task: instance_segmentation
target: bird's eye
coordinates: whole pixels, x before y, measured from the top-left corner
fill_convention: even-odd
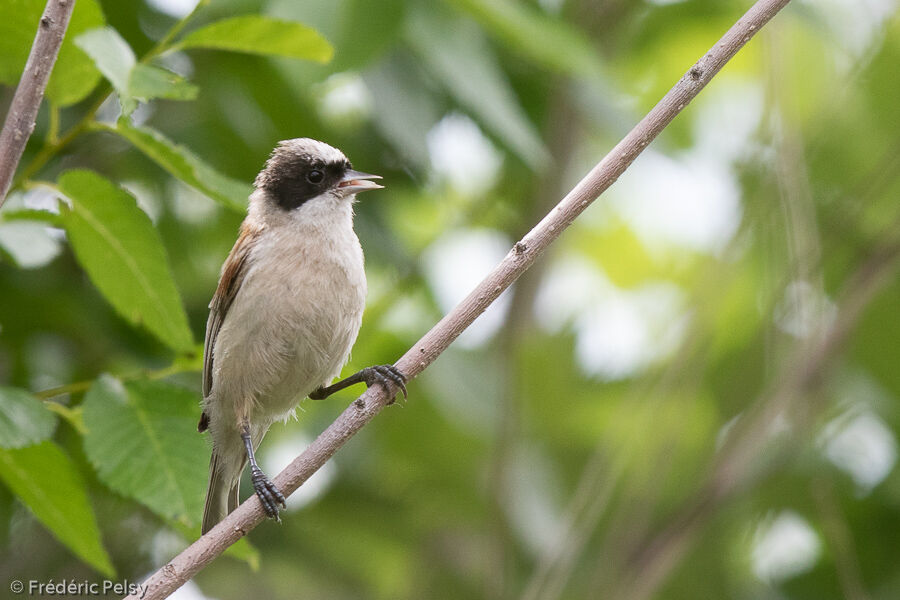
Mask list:
[[[306,177],[309,182],[314,184],[318,184],[322,182],[324,178],[324,173],[319,170],[313,170],[308,173]]]

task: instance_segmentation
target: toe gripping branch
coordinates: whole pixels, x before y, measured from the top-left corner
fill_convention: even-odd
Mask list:
[[[245,425],[242,429],[241,436],[245,446],[251,470],[251,481],[255,492],[258,497],[267,516],[280,522],[279,507],[286,508],[286,503],[283,495],[269,478],[259,467],[257,463],[250,435],[249,426]]]
[[[407,377],[393,365],[377,365],[365,368],[350,376],[330,386],[318,388],[309,394],[309,398],[316,400],[324,399],[336,392],[358,383],[365,383],[368,388],[375,384],[380,384],[390,391],[390,383],[396,385],[403,394],[404,398],[408,397],[406,385]],[[395,400],[392,396],[390,404]]]

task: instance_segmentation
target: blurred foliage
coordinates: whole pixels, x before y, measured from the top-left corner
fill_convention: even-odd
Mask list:
[[[900,597],[896,534],[900,527],[900,475],[896,466],[900,428],[900,287],[895,264],[900,245],[900,76],[900,20],[895,2],[794,1],[741,52],[626,173],[485,316],[415,382],[409,395],[362,431],[295,495],[282,525],[265,522],[177,593],[183,598],[749,598],[886,600]],[[219,268],[235,238],[251,183],[277,140],[302,136],[322,139],[344,150],[360,170],[382,174],[387,188],[357,204],[356,227],[365,250],[370,291],[363,327],[346,373],[399,357],[652,106],[749,6],[749,1],[385,0],[220,0],[131,2],[79,0],[12,195],[0,214],[0,571],[3,580],[142,579],[197,536],[209,447],[198,433],[200,341]],[[23,68],[43,0],[0,0],[0,81],[4,108]],[[353,398],[353,389],[328,402],[301,404],[297,421],[273,428],[260,451],[264,468],[274,475]]]

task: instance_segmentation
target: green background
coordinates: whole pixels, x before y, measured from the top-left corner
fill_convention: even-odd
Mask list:
[[[656,598],[891,599],[900,597],[900,473],[896,467],[900,429],[900,202],[900,20],[895,2],[794,1],[750,43],[495,307],[409,386],[410,398],[387,409],[299,491],[281,525],[266,521],[180,592],[182,598]],[[10,198],[0,217],[0,580],[141,580],[198,535],[209,447],[198,433],[201,345],[210,297],[241,220],[248,187],[279,139],[313,136],[342,149],[358,170],[381,174],[387,189],[362,195],[355,211],[370,288],[363,328],[344,373],[395,360],[423,334],[622,137],[751,4],[747,1],[405,0],[221,0],[201,8],[176,38],[156,47],[183,14],[161,3],[78,0],[75,17]],[[274,426],[259,450],[263,467],[273,476],[362,391],[356,387],[324,402],[303,401],[296,420]],[[0,0],[0,107],[6,108],[25,60],[42,1]],[[65,135],[113,89],[118,92],[70,142],[56,149],[53,129]]]

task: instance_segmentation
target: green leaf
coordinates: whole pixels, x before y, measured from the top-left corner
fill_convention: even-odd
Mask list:
[[[406,19],[404,13],[408,4],[403,0],[380,0],[376,3],[369,0],[344,0],[339,5],[340,12],[337,31],[330,33],[335,47],[341,49],[334,57],[335,62],[331,65],[335,72],[350,71],[360,71],[368,66],[377,64],[385,54],[397,45]]]
[[[433,9],[418,11],[409,22],[408,35],[413,45],[429,65],[440,81],[456,99],[479,117],[483,123],[526,163],[533,168],[539,168],[547,163],[549,156],[536,130],[520,105],[511,86],[498,61],[474,25],[454,20],[439,19]]]
[[[246,208],[247,199],[252,190],[251,186],[223,175],[207,164],[185,147],[174,143],[159,132],[148,127],[135,127],[121,120],[110,130],[122,136],[167,172],[204,194],[231,209],[243,212]]]
[[[128,115],[137,107],[137,99],[145,101],[155,98],[162,98],[178,100],[191,100],[196,98],[198,88],[180,76],[163,68],[137,62],[134,53],[126,41],[112,27],[103,27],[84,33],[75,42],[92,58],[99,69],[111,83],[118,94],[124,115]]]
[[[129,85],[132,70],[136,64],[136,58],[130,46],[118,33],[114,28],[108,26],[95,29],[82,34],[76,38],[75,44],[91,57],[99,70],[110,82],[118,94],[123,113],[127,115],[134,111],[137,105],[130,92]]]
[[[56,424],[56,418],[54,414],[45,408],[41,402],[24,390],[6,387],[0,387],[0,448],[19,448],[37,443],[48,438],[53,434]]]
[[[428,132],[439,120],[442,115],[443,104],[427,88],[410,54],[402,54],[389,57],[365,74],[365,82],[372,94],[374,102],[373,118],[374,124],[402,158],[404,162],[421,169],[427,169],[429,152],[426,141]]]
[[[136,58],[130,46],[118,33],[114,28],[107,26],[94,29],[82,34],[75,39],[75,44],[91,57],[97,67],[119,93],[127,95],[130,72],[136,63]]]
[[[593,77],[600,73],[600,63],[597,53],[584,33],[563,21],[555,19],[526,4],[512,0],[451,0],[452,4],[471,15],[511,49],[547,68],[570,75]]]
[[[106,24],[97,0],[79,0],[76,4],[61,48],[46,90],[46,97],[58,105],[63,106],[74,104],[88,95],[100,79],[100,75],[93,63],[74,43],[74,39],[83,32]],[[0,21],[0,84],[15,86],[21,77],[46,1],[42,0],[4,0],[2,7],[3,17]]]
[[[309,60],[322,63],[328,62],[333,57],[333,48],[325,38],[314,29],[300,23],[280,20],[268,17],[249,15],[221,20],[191,32],[175,45],[174,49],[201,48],[222,50]]]
[[[23,208],[21,209],[4,210],[0,215],[0,221],[5,222],[38,221],[57,226],[61,226],[61,218],[59,214],[47,210]]]
[[[196,98],[198,91],[197,87],[179,75],[165,69],[154,66],[142,64],[136,64],[131,71],[128,87],[129,92],[132,96],[146,101],[152,98],[162,98],[176,100],[192,100]]]
[[[101,376],[85,395],[83,418],[88,431],[84,438],[86,455],[97,470],[99,478],[112,489],[142,503],[165,519],[175,519],[192,526],[198,521],[202,512],[209,457],[209,449],[197,430],[199,398],[197,394],[161,381],[134,381],[125,385],[110,376]]]
[[[113,577],[115,572],[108,555],[103,546],[95,517],[89,502],[85,484],[71,460],[58,446],[48,440],[41,444],[13,450],[0,449],[0,477],[11,491],[28,507],[38,520],[78,557],[107,577]]]
[[[64,225],[76,256],[96,286],[123,317],[133,324],[141,324],[175,350],[186,352],[192,349],[193,341],[183,306],[174,282],[163,245],[148,216],[139,208],[131,195],[99,175],[90,171],[74,170],[63,174],[59,181],[59,190],[72,201],[72,208],[64,216]]]
[[[45,406],[50,411],[66,420],[80,435],[84,435],[87,431],[83,422],[83,407],[79,405],[71,407],[55,402],[48,402]]]

